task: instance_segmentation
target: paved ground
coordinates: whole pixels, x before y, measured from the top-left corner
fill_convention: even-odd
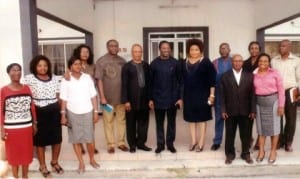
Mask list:
[[[214,132],[214,121],[208,122],[206,140],[206,144],[203,152],[199,153],[187,151],[190,143],[189,131],[187,123],[182,120],[182,111],[179,111],[177,119],[177,133],[175,145],[178,151],[176,154],[172,154],[166,150],[159,155],[155,155],[154,151],[150,152],[146,152],[138,150],[137,153],[132,154],[123,152],[117,149],[115,154],[108,154],[106,151],[102,119],[96,126],[96,147],[100,150],[100,154],[96,155],[96,160],[100,163],[101,168],[97,170],[88,165],[88,156],[85,154],[86,168],[86,172],[82,175],[78,175],[75,171],[78,166],[72,146],[68,142],[67,130],[64,126],[63,133],[63,141],[60,162],[66,172],[62,175],[53,174],[53,178],[300,178],[300,143],[298,142],[300,133],[299,126],[296,132],[294,146],[294,152],[288,153],[282,149],[278,151],[278,158],[274,165],[268,165],[267,160],[270,148],[270,139],[266,144],[266,158],[260,165],[255,162],[252,166],[247,164],[239,158],[240,148],[239,136],[237,133],[236,144],[237,158],[233,161],[232,165],[225,165],[224,145],[221,146],[221,149],[215,152],[210,150]],[[156,140],[154,115],[151,113],[150,125],[148,135],[148,141],[147,145],[155,149]],[[42,178],[41,174],[37,171],[38,167],[38,163],[36,158],[30,166],[30,178]],[[47,148],[47,161],[50,161],[50,156],[51,150]],[[253,160],[256,158],[257,152],[251,151]],[[298,117],[298,124],[300,120],[300,117]],[[50,170],[49,162],[48,167]]]

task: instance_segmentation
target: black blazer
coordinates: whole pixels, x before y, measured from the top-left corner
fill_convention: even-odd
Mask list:
[[[230,116],[236,116],[241,115],[248,116],[251,112],[256,113],[255,95],[253,81],[253,74],[247,72],[243,70],[241,76],[239,86],[237,83],[232,70],[228,71],[222,75],[221,80],[220,88],[221,108],[222,113],[226,113]]]
[[[143,88],[139,87],[138,82],[138,77],[136,67],[132,62],[132,61],[127,62],[122,68],[122,85],[121,102],[123,103],[130,102],[131,104],[131,108],[136,110],[139,109],[149,109],[148,105],[149,99],[149,66],[146,62],[142,62],[144,73],[145,81],[145,85]]]

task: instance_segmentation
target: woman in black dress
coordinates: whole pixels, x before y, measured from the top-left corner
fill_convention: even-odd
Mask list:
[[[60,107],[58,99],[59,85],[59,78],[51,73],[51,65],[50,61],[47,57],[42,55],[38,55],[31,60],[30,67],[30,74],[25,77],[25,82],[30,88],[32,92],[34,104],[35,104],[38,124],[37,125],[38,131],[34,138],[33,142],[37,150],[37,154],[40,166],[39,170],[44,177],[50,176],[50,172],[48,170],[46,166],[45,159],[45,147],[51,144],[52,148],[52,159],[50,163],[53,169],[56,173],[61,174],[64,172],[62,168],[58,163],[58,160],[61,148],[62,136],[62,130],[60,120]]]
[[[216,76],[216,72],[211,61],[207,58],[203,56],[203,44],[201,40],[195,39],[191,39],[187,41],[187,59],[184,61],[182,66],[184,90],[183,94],[184,108],[183,112],[185,121],[189,122],[190,131],[191,137],[192,142],[189,150],[192,151],[196,149],[196,152],[201,152],[203,149],[205,141],[206,121],[211,120],[212,118],[211,110],[211,106],[214,102],[215,82]],[[197,127],[200,132],[200,137],[197,142]]]

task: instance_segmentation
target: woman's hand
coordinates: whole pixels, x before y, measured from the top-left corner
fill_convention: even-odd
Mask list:
[[[35,136],[38,131],[37,124],[35,123],[33,123],[33,136]]]
[[[279,116],[283,116],[284,114],[284,108],[282,107],[278,107],[277,114]]]
[[[68,121],[64,113],[63,115],[62,113],[61,118],[61,124],[63,125],[67,125]]]
[[[7,133],[6,133],[4,128],[2,126],[1,128],[1,138],[4,142],[7,138]]]
[[[208,103],[210,106],[214,104],[215,96],[211,95],[208,97]]]
[[[94,112],[93,115],[93,122],[96,123],[99,121],[99,117],[98,112]]]

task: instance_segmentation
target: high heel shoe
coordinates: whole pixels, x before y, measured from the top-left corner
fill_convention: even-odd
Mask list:
[[[189,150],[190,151],[194,151],[197,145],[197,143],[193,144],[191,144]]]
[[[259,154],[258,157],[257,156],[256,160],[257,163],[261,163],[263,160],[265,156],[265,152],[264,150],[263,155],[260,159]]]
[[[199,144],[196,148],[196,152],[202,152],[203,150],[203,146],[200,147]]]
[[[269,165],[270,164],[274,164],[276,160],[277,156],[277,152],[275,152],[275,158],[273,159],[271,159],[271,154],[268,160]]]
[[[44,177],[46,178],[51,177],[51,174],[48,170],[46,166],[45,166],[41,168],[40,166],[39,170],[40,172],[43,176]]]

